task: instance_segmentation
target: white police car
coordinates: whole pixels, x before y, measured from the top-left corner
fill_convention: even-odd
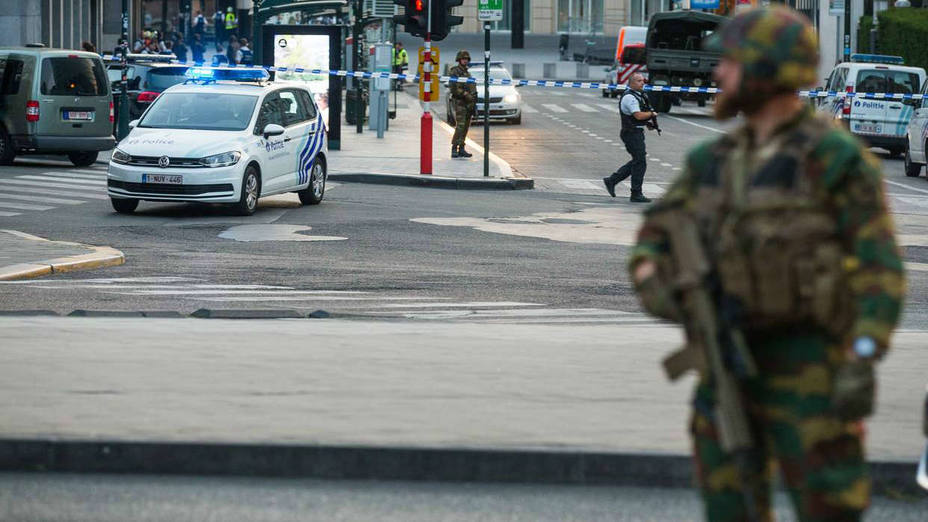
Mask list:
[[[928,161],[928,80],[926,80],[919,92],[925,97],[916,101],[917,105],[907,128],[907,146],[905,156],[905,172],[908,177],[918,177],[921,169]]]
[[[820,100],[819,109],[830,113],[845,124],[850,132],[856,135],[870,145],[887,149],[892,156],[904,152],[906,145],[906,128],[912,116],[916,101],[897,99],[870,99],[856,96],[852,98],[832,96]],[[926,77],[925,69],[904,66],[902,57],[870,54],[852,54],[850,62],[841,63],[836,66],[827,80],[825,90],[839,92],[912,94],[917,93]]]
[[[267,82],[268,72],[259,68],[192,68],[187,71],[188,81],[165,90],[137,121],[133,122],[131,131],[114,149],[108,171],[108,192],[114,209],[121,213],[133,213],[140,201],[229,203],[241,215],[255,213],[259,197],[295,191],[303,204],[318,204],[323,200],[327,172],[326,161],[327,144],[325,126],[309,90],[302,85]]]

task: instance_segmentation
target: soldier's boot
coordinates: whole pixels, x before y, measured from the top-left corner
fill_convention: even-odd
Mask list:
[[[630,197],[630,202],[637,203],[649,203],[653,200],[644,196],[642,192],[633,192]]]
[[[464,145],[461,145],[459,149],[459,156],[463,158],[469,158],[473,156],[472,154],[468,152],[464,149]]]
[[[456,145],[452,145],[451,158],[458,158],[459,156],[458,148]]]

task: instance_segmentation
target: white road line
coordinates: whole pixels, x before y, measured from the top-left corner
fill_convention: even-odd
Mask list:
[[[650,158],[649,157],[650,161],[656,162],[660,162],[660,159],[656,158]]]
[[[554,104],[542,104],[542,106],[546,108],[552,112],[561,113],[567,113],[568,111],[558,105]]]
[[[467,308],[472,307],[476,308],[505,307],[528,306],[547,306],[543,304],[516,302],[465,302],[463,303],[417,303],[389,304],[381,305],[380,308],[425,308],[436,307],[459,308]]]
[[[583,112],[588,112],[590,113],[595,112],[599,112],[594,108],[589,106],[589,105],[581,103],[573,103],[575,104],[571,104],[571,106]]]
[[[928,190],[912,187],[900,182],[892,181],[884,178],[885,183],[909,190],[922,193],[928,194]]]
[[[20,215],[20,213],[16,213],[0,211],[0,217],[8,217]]]
[[[69,169],[68,172],[72,172],[86,174],[95,174],[97,175],[106,174],[108,170],[106,167],[104,167],[98,170],[94,169]]]
[[[545,95],[546,94],[554,96],[563,96],[567,95],[563,92],[558,91],[554,90],[548,90],[550,91],[545,91]]]
[[[54,195],[65,195],[95,199],[109,199],[109,196],[100,193],[104,191],[99,188],[93,188],[89,187],[85,188],[62,183],[40,182],[15,179],[0,179],[0,184],[16,185],[20,185],[32,187],[47,187],[68,189],[74,191],[93,191],[94,194],[73,193],[75,192],[66,193],[58,191],[32,189],[29,193],[42,193]]]
[[[54,198],[37,196],[16,194],[12,194],[8,192],[4,192],[3,194],[0,194],[0,199],[12,199],[45,203],[64,204],[69,204],[69,205],[85,203],[87,201],[61,198]]]
[[[105,180],[88,180],[64,178],[58,177],[31,175],[26,175],[24,176],[17,176],[16,179],[23,179],[41,181],[48,181],[78,185],[95,186],[105,186],[108,182]]]
[[[560,182],[564,187],[575,189],[585,189],[600,190],[604,187],[593,182],[588,180],[578,179],[561,179]]]
[[[56,208],[52,206],[44,206],[38,205],[4,201],[0,201],[0,208],[14,209],[23,210],[37,210],[41,211],[48,210]]]
[[[209,295],[224,294],[233,295],[237,294],[258,295],[274,294],[277,295],[334,295],[355,294],[355,292],[347,291],[319,291],[297,290],[261,290],[257,289],[241,290],[233,290],[221,289],[165,290],[139,290],[131,292],[131,295]]]
[[[538,110],[531,106],[523,103],[522,106],[522,112],[525,113],[536,113],[539,111]]]
[[[617,106],[609,104],[605,104],[601,103],[596,105],[608,111],[613,112],[618,112],[619,110]]]
[[[725,133],[726,131],[715,128],[708,126],[695,123],[684,119],[671,116],[665,114],[661,117],[672,119],[684,123],[697,127],[712,131],[718,133]]]
[[[672,167],[672,164],[664,162],[663,163],[662,161],[661,166],[668,167]]]
[[[667,191],[663,188],[655,184],[650,183],[646,183],[642,186],[643,190],[658,196],[662,195]]]
[[[106,176],[73,173],[67,172],[57,172],[51,171],[41,173],[41,175],[46,176],[50,176],[67,178],[76,179],[84,179],[98,181],[106,181]]]
[[[145,284],[124,284],[88,283],[71,285],[56,284],[42,285],[41,288],[56,289],[78,288],[106,290],[135,290],[139,289],[148,290],[175,290],[181,288],[204,289],[210,288],[234,290],[253,289],[265,289],[270,291],[279,290],[289,290],[293,289],[292,287],[278,286],[254,285],[167,285]],[[361,294],[366,292],[345,292],[348,293]],[[224,293],[218,291],[214,293]]]
[[[381,297],[352,297],[314,295],[310,296],[278,296],[234,297],[197,297],[198,300],[214,302],[269,302],[302,301],[390,301],[413,300],[428,299],[430,298],[414,297],[380,296]],[[369,302],[362,306],[370,307]],[[441,303],[435,303],[430,306],[437,306]]]
[[[163,283],[174,282],[191,281],[194,279],[181,277],[172,277],[151,277],[107,278],[75,279],[66,281],[69,283],[98,283],[102,284],[111,283],[131,282],[142,283]],[[63,284],[63,281],[49,280],[21,280],[17,281],[0,281],[0,284],[25,284],[34,285]]]

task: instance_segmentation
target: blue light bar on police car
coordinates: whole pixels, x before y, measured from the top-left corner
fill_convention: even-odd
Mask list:
[[[876,63],[900,65],[904,64],[904,60],[901,56],[855,53],[850,56],[851,62],[864,63]]]
[[[230,81],[253,82],[267,81],[270,77],[269,73],[263,68],[259,67],[222,67],[218,68],[200,67],[191,67],[185,72],[185,76],[188,80],[197,81]]]

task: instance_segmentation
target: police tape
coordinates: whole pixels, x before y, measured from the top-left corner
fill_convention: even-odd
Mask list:
[[[307,74],[372,79],[407,80],[414,83],[421,81],[419,75],[395,73],[321,69],[299,67],[244,65],[208,65],[201,62],[171,60],[173,64],[210,68],[262,68],[270,72],[287,72],[297,74]],[[621,90],[627,88],[627,84],[616,84],[601,82],[584,82],[551,80],[497,79],[490,78],[489,85],[593,89]],[[840,91],[802,90],[797,92],[800,97],[817,98],[855,98],[885,100],[921,100],[927,97],[923,94],[899,93],[867,93]],[[697,94],[716,94],[722,91],[715,87],[698,87],[655,85],[643,85],[645,91]],[[475,77],[440,76],[436,77],[440,83],[468,83],[482,85],[483,81]],[[118,62],[118,59],[106,54],[102,59]]]

